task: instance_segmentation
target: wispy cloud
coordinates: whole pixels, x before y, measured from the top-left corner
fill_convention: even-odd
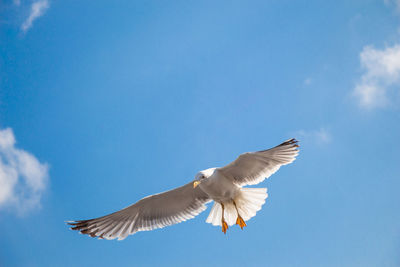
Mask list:
[[[332,140],[332,136],[330,132],[326,129],[325,128],[321,128],[317,130],[299,130],[294,133],[294,134],[300,141],[304,141],[309,143],[313,143],[319,145],[327,144],[331,142]]]
[[[23,23],[21,26],[21,30],[24,32],[27,32],[32,26],[34,21],[45,13],[45,11],[49,8],[49,4],[48,0],[39,0],[32,3],[30,12],[28,17]]]
[[[364,73],[354,88],[353,93],[362,108],[373,109],[371,108],[383,107],[389,104],[389,92],[392,87],[396,85],[400,85],[400,45],[395,45],[391,47],[388,47],[382,50],[376,49],[370,46],[366,46],[360,54],[360,63],[364,71]]]
[[[0,208],[6,207],[10,207],[20,214],[22,214],[40,206],[40,199],[46,187],[48,179],[48,165],[39,162],[35,156],[21,149],[15,147],[16,141],[12,129],[8,128],[0,131]]]
[[[307,78],[303,81],[303,84],[307,86],[311,84],[313,80],[309,77]]]
[[[390,6],[394,6],[399,13],[400,11],[400,0],[384,0],[384,2],[385,4]]]

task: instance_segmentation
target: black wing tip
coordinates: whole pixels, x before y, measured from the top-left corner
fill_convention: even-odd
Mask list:
[[[291,145],[296,148],[300,147],[299,143],[298,145],[299,141],[294,138],[292,138],[288,140],[277,146],[284,146]]]
[[[65,221],[66,224],[72,226],[70,229],[75,231],[79,231],[80,235],[81,234],[87,235],[93,238],[104,239],[104,238],[103,234],[99,235],[97,235],[98,231],[92,231],[92,229],[89,229],[89,223],[93,220],[79,220],[75,221]]]
[[[80,226],[84,224],[86,224],[92,220],[78,220],[76,221],[66,221],[64,222],[68,225],[75,226]]]
[[[73,226],[74,225],[76,225],[80,222],[76,221],[64,221],[65,224]]]
[[[66,224],[73,227],[70,227],[71,230],[78,231],[82,234],[88,235],[94,238],[97,237],[100,239],[103,239],[103,235],[98,236],[96,235],[97,231],[93,231],[92,233],[91,229],[88,229],[90,220],[79,220],[75,221],[65,221]]]
[[[294,148],[295,151],[298,151],[298,149],[300,146],[298,143],[300,142],[294,138],[291,138],[276,146],[272,148],[264,150],[258,151],[256,152],[263,152],[268,151],[275,148],[280,147],[281,147],[285,146],[290,148]],[[250,151],[249,153],[251,153]]]

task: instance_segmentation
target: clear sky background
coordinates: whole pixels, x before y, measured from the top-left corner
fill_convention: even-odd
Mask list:
[[[400,141],[400,2],[396,0],[281,1],[99,1],[15,0],[0,3],[0,266],[400,266]],[[232,226],[224,236],[220,228],[205,223],[209,209],[191,221],[150,232],[140,232],[120,242],[93,239],[69,230],[63,221],[97,217],[125,207],[145,196],[189,183],[199,170],[227,164],[243,152],[266,149],[291,137],[300,139],[301,153],[294,163],[284,167],[257,187],[268,187],[269,197],[266,203],[243,231]]]

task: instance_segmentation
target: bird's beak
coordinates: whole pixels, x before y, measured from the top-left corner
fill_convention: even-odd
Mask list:
[[[200,183],[200,181],[194,181],[193,184],[193,188],[196,188]]]

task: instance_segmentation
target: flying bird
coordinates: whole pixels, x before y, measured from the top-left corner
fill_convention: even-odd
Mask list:
[[[293,162],[298,154],[298,140],[290,139],[271,149],[241,154],[236,160],[223,167],[206,169],[197,173],[194,180],[187,184],[169,191],[149,196],[126,208],[108,215],[94,219],[71,221],[67,222],[72,229],[88,235],[102,239],[114,239],[123,240],[128,236],[140,231],[148,231],[179,223],[195,217],[206,209],[206,202],[215,201],[206,222],[216,226],[221,226],[225,234],[228,227],[237,224],[243,229],[246,225],[246,221],[253,217],[261,208],[268,196],[266,188],[246,188],[242,186],[258,184],[276,172],[281,166]]]

